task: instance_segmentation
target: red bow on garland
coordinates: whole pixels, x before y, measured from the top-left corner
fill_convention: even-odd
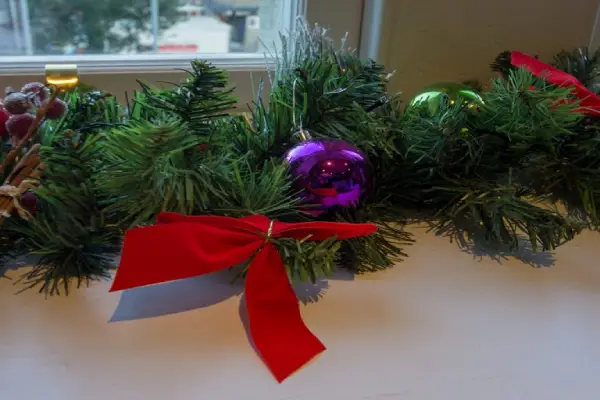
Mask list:
[[[121,260],[111,291],[116,291],[193,277],[222,270],[241,263],[253,257],[246,276],[245,293],[251,336],[258,351],[278,381],[282,381],[326,348],[317,337],[311,333],[302,320],[297,297],[292,288],[282,260],[271,238],[292,238],[301,240],[320,241],[336,236],[340,240],[369,235],[377,230],[376,225],[323,222],[316,222],[289,224],[270,220],[263,216],[251,216],[238,219],[214,216],[188,216],[172,213],[161,213],[157,219],[157,225],[132,229],[126,233]]]
[[[537,77],[541,78],[550,83],[563,88],[572,88],[572,94],[580,100],[581,109],[576,111],[586,114],[596,114],[600,113],[600,97],[590,91],[580,82],[573,76],[563,71],[557,69],[533,57],[514,50],[511,54],[511,64],[516,67],[523,67],[532,74]]]

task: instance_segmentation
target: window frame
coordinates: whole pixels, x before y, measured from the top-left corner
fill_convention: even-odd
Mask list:
[[[190,61],[195,58],[205,59],[217,67],[228,71],[230,85],[235,88],[234,94],[238,97],[238,109],[245,109],[244,105],[256,100],[256,88],[259,80],[264,79],[268,82],[266,71],[275,65],[262,54],[233,53],[227,54],[200,54],[154,55],[155,59],[150,63],[151,56],[143,55],[144,60],[136,64],[131,56],[121,57],[131,59],[120,62],[118,55],[109,56],[105,55],[90,56],[87,60],[78,60],[73,56],[59,56],[62,60],[47,56],[27,60],[26,58],[39,56],[23,56],[18,60],[6,57],[0,57],[0,91],[6,87],[21,88],[26,82],[43,81],[45,64],[56,62],[76,63],[83,83],[104,90],[115,95],[118,100],[124,103],[127,99],[127,94],[139,89],[139,80],[157,87],[169,87],[168,82],[178,82],[186,76],[183,70],[188,70]],[[330,29],[330,36],[338,41],[348,32],[346,46],[359,49],[361,55],[367,48],[366,44],[361,44],[361,35],[371,29],[378,30],[379,26],[369,26],[368,21],[362,21],[365,8],[372,0],[303,0],[296,3],[297,9],[312,23],[317,23]],[[296,22],[294,18],[292,30]]]
[[[62,63],[77,64],[80,73],[85,74],[140,73],[163,73],[189,67],[190,60],[197,58],[205,59],[217,67],[233,71],[263,71],[271,61],[262,53],[225,53],[219,54],[209,53],[163,54],[149,53],[151,54],[132,54],[64,55],[30,55],[4,56],[0,57],[0,76],[11,76],[38,75],[42,73],[46,64],[58,64]],[[307,15],[307,8],[308,0],[290,0],[285,3],[284,10],[284,19],[287,23],[285,28],[294,31],[298,15]]]

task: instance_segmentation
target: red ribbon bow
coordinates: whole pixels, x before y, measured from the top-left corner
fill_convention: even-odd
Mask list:
[[[532,74],[537,77],[541,78],[550,83],[563,88],[572,88],[572,94],[579,99],[579,103],[582,108],[576,111],[588,114],[596,114],[600,113],[600,97],[590,91],[580,82],[573,76],[563,71],[557,69],[533,57],[514,50],[511,54],[511,64],[516,67],[523,67]]]
[[[292,238],[300,240],[320,241],[336,236],[340,240],[369,235],[377,230],[376,225],[323,222],[316,222],[289,224],[270,220],[263,216],[251,216],[238,219],[228,217],[208,216],[188,216],[172,213],[160,213],[157,219],[157,225],[132,229],[126,233],[121,260],[111,291],[116,291],[192,277],[222,270],[241,263],[254,256],[246,276],[245,293],[251,337],[258,351],[278,381],[282,381],[325,349],[317,337],[311,333],[302,320],[298,300],[292,288],[280,255],[270,238]]]

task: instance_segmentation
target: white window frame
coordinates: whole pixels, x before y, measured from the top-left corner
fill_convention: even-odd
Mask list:
[[[268,63],[263,53],[230,53],[220,54],[198,53],[196,54],[147,54],[125,55],[42,55],[4,56],[0,57],[0,76],[12,76],[37,75],[42,74],[45,64],[60,63],[78,64],[79,73],[86,74],[100,73],[104,74],[117,73],[158,73],[171,72],[177,69],[189,67],[189,61],[193,58],[207,59],[217,67],[233,71],[263,71]],[[284,14],[284,21],[287,21],[286,29],[294,30],[297,21],[296,16],[307,14],[307,8],[308,0],[293,0],[285,3]],[[342,3],[345,1],[334,0],[333,2]]]
[[[267,78],[265,70],[273,65],[261,54],[232,53],[228,54],[199,54],[155,54],[135,56],[108,55],[70,56],[36,56],[0,57],[0,92],[6,87],[18,88],[28,82],[43,80],[45,65],[51,63],[76,63],[84,83],[113,93],[119,101],[126,101],[126,94],[139,89],[139,80],[160,86],[167,82],[176,82],[182,79],[185,75],[181,70],[189,69],[190,60],[197,58],[204,59],[229,72],[229,83],[236,88],[234,94],[239,98],[238,109],[255,100],[255,88],[259,79]],[[293,30],[296,21],[292,16],[298,12],[307,16],[308,21],[331,29],[331,37],[337,40],[342,38],[346,32],[350,33],[346,43],[348,47],[359,48],[360,56],[370,57],[369,43],[377,40],[366,40],[365,35],[378,37],[380,28],[378,23],[371,18],[362,18],[373,2],[385,0],[298,0],[294,3],[296,9],[289,8],[290,24]]]

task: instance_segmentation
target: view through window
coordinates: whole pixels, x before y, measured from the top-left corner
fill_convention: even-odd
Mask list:
[[[293,17],[292,11],[296,5],[296,0],[0,0],[0,55],[8,56],[45,55],[149,54],[214,53],[252,53],[262,51],[261,40],[270,45],[277,37],[277,32],[287,29]]]

